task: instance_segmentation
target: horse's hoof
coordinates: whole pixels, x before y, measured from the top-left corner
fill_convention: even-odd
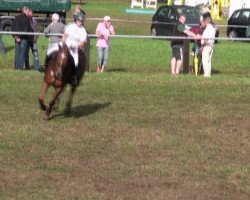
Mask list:
[[[64,111],[65,114],[68,115],[71,113],[71,108],[70,107],[66,107]]]
[[[48,108],[46,106],[41,104],[40,107],[41,110],[44,111]]]
[[[59,106],[55,106],[51,109],[54,111],[59,111]]]
[[[43,118],[44,120],[48,121],[49,120],[49,116],[45,114]]]
[[[44,119],[47,120],[49,120],[50,112],[47,110],[44,115]]]

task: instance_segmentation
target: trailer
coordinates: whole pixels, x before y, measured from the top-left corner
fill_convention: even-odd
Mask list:
[[[15,17],[16,15],[20,14],[21,10],[22,7],[26,6],[32,9],[34,14],[34,16],[37,20],[39,25],[39,29],[42,29],[50,23],[51,19],[50,19],[52,14],[55,13],[59,14],[61,22],[65,22],[66,20],[66,12],[71,10],[71,0],[0,0],[0,14],[1,26],[4,31],[10,31]]]

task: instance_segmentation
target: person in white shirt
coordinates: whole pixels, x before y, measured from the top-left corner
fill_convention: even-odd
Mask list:
[[[215,28],[211,23],[211,17],[206,17],[205,20],[205,25],[206,27],[201,37],[202,53],[202,61],[204,72],[204,77],[211,77],[211,64],[213,52],[213,47],[215,39],[214,40],[216,32]]]
[[[75,76],[75,72],[77,67],[78,67],[79,61],[79,56],[78,51],[83,48],[85,43],[86,43],[87,37],[87,33],[83,25],[85,17],[85,13],[81,11],[74,13],[74,19],[75,23],[70,24],[66,26],[63,36],[63,42],[65,42],[68,47],[71,54],[74,60],[75,67],[72,71],[72,79],[71,84],[72,86],[76,86],[77,84],[77,80]]]
[[[73,56],[76,68],[78,65],[78,50],[84,47],[85,42],[86,44],[87,37],[87,33],[84,27],[83,26],[83,21],[84,23],[85,16],[83,12],[78,12],[74,14],[74,17],[75,23],[70,24],[66,26],[63,37],[63,41],[67,43],[66,44],[68,47],[72,56]]]

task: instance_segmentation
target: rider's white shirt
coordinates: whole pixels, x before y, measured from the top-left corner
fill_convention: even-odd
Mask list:
[[[74,23],[75,24],[70,24],[66,26],[65,30],[66,38],[66,44],[70,50],[70,52],[73,57],[75,62],[75,65],[77,68],[78,64],[78,47],[79,43],[84,42],[87,40],[87,33],[84,27],[83,26],[79,27]]]
[[[86,41],[87,37],[87,33],[84,27],[79,27],[74,23],[75,24],[70,24],[66,26],[65,30],[65,34],[67,35],[66,43],[68,47],[73,49],[77,47],[80,42],[82,42]]]

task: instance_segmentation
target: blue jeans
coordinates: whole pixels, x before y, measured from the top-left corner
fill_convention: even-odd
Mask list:
[[[15,69],[22,70],[24,69],[25,59],[26,54],[27,50],[28,43],[27,39],[21,39],[21,41],[19,42],[15,42]]]
[[[98,65],[101,66],[107,66],[108,59],[109,53],[109,48],[110,47],[106,48],[97,47],[98,55]]]
[[[30,68],[29,63],[29,51],[31,48],[32,52],[34,61],[34,67],[37,71],[38,70],[40,65],[39,62],[38,50],[36,42],[28,42],[27,53],[26,51],[25,61],[25,65],[26,69],[29,69]]]
[[[2,35],[0,35],[0,53],[4,53],[4,45],[2,39]]]

